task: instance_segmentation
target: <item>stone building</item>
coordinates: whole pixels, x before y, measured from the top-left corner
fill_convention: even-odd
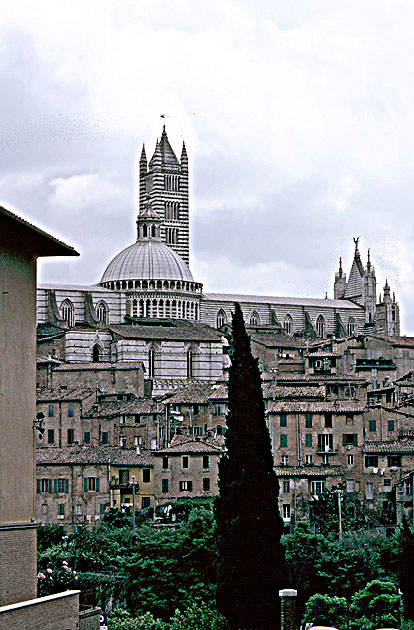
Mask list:
[[[134,450],[128,450],[117,447],[73,446],[69,448],[38,448],[36,454],[37,485],[36,506],[37,519],[42,524],[59,524],[69,531],[75,531],[79,525],[91,526],[101,519],[108,508],[112,506],[120,508],[127,512],[131,512],[134,493],[136,510],[146,509],[155,505],[154,491],[153,459],[150,454],[139,454]]]
[[[173,442],[170,447],[154,452],[154,462],[155,494],[160,504],[176,500],[180,498],[211,497],[218,494],[218,462],[224,448],[203,438],[194,438]]]
[[[74,250],[5,209],[0,207],[0,353],[2,358],[0,369],[0,627],[5,630],[22,628],[59,630],[63,628],[74,630],[79,628],[79,591],[69,591],[42,598],[37,598],[37,565],[36,544],[34,435],[36,431],[36,409],[35,392],[36,374],[35,317],[36,259],[42,256],[65,256],[78,255]]]

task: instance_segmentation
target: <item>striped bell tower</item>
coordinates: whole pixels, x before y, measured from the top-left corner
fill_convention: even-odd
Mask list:
[[[157,138],[154,154],[148,164],[144,145],[139,162],[139,214],[143,214],[149,202],[152,209],[161,220],[160,232],[161,240],[175,251],[189,265],[189,189],[188,158],[184,142],[179,162],[169,142],[164,124],[160,142]]]

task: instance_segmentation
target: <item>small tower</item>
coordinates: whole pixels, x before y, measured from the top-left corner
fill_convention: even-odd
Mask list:
[[[380,298],[376,308],[376,319],[375,330],[377,333],[389,336],[400,336],[400,321],[399,306],[395,298],[395,294],[391,297],[390,287],[387,279],[383,291],[383,299]]]
[[[334,289],[334,299],[342,299],[344,296],[346,288],[346,274],[343,273],[342,264],[342,259],[340,256],[339,263],[339,271],[335,274]]]
[[[161,240],[179,254],[188,265],[189,261],[189,187],[188,158],[184,142],[181,154],[181,161],[178,160],[169,142],[164,124],[160,141],[156,143],[155,150],[147,168],[145,151],[141,154],[139,176],[140,174],[140,185],[139,212],[142,213],[149,196],[153,210],[160,220],[160,232]]]
[[[367,265],[365,270],[363,279],[364,285],[364,291],[363,298],[366,314],[366,322],[369,323],[374,322],[376,314],[376,283],[375,268],[371,265],[370,256],[370,251],[368,248],[368,254]]]
[[[137,222],[137,241],[140,241],[148,239],[160,241],[160,227],[161,221],[154,211],[151,206],[151,202],[148,197],[148,200],[142,212],[138,215]]]

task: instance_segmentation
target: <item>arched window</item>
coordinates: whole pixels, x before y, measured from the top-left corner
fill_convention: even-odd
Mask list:
[[[62,317],[70,327],[74,326],[74,306],[72,302],[68,299],[66,299],[62,302],[61,307],[61,309]]]
[[[216,326],[217,328],[221,328],[223,325],[227,323],[227,318],[226,314],[223,309],[220,309],[217,315],[216,320]]]
[[[108,308],[107,304],[103,301],[100,301],[97,306],[96,309],[97,316],[99,321],[104,324],[108,324]]]
[[[191,349],[190,348],[187,352],[187,378],[192,378],[193,376],[193,353]]]
[[[287,335],[293,335],[293,322],[292,317],[288,314],[285,318],[283,325],[284,326],[284,330]]]
[[[258,313],[255,311],[252,312],[250,319],[250,325],[259,325],[260,323],[260,319]]]
[[[102,349],[100,345],[99,344],[95,344],[92,349],[92,361],[95,362],[100,362],[102,359]]]
[[[150,348],[148,356],[148,369],[149,377],[154,377],[155,371],[155,352],[154,348]]]
[[[320,338],[324,338],[326,333],[326,326],[324,317],[320,315],[317,319],[316,322],[316,328],[317,336]]]
[[[348,320],[347,329],[348,336],[354,336],[355,334],[355,321],[351,316]]]

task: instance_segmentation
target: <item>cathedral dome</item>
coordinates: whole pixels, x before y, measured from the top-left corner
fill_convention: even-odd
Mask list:
[[[194,280],[189,268],[179,255],[172,249],[159,240],[152,239],[139,240],[119,253],[109,264],[104,272],[101,280],[101,284],[112,282],[135,280],[169,280],[189,282],[193,283]]]

